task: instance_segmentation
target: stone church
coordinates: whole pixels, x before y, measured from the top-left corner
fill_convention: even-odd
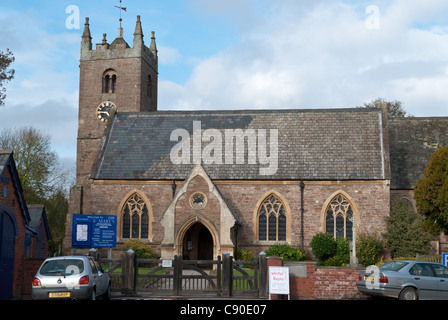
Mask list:
[[[226,251],[233,254],[236,248],[249,249],[259,252],[274,244],[288,244],[310,251],[309,244],[315,234],[321,232],[352,239],[353,230],[375,234],[384,232],[392,201],[399,196],[408,199],[414,207],[413,188],[422,175],[430,156],[437,148],[448,144],[448,118],[420,118],[388,119],[384,110],[373,108],[211,111],[159,111],[157,107],[158,57],[154,31],[147,47],[138,15],[132,46],[124,40],[121,26],[117,38],[109,44],[105,35],[93,50],[88,17],[85,23],[81,44],[78,135],[77,140],[77,184],[71,189],[64,252],[71,253],[72,214],[117,215],[117,246],[133,238],[149,244],[164,260],[179,255],[192,259],[212,259]]]

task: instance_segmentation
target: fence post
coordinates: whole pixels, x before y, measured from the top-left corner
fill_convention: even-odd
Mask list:
[[[223,277],[222,280],[222,296],[225,297],[230,297],[232,294],[232,276],[233,272],[232,257],[230,256],[230,252],[226,251],[222,254],[223,259],[222,262],[223,267],[222,270]]]
[[[267,280],[268,276],[267,265],[267,260],[266,253],[263,251],[259,253],[259,298],[266,298],[267,296]]]
[[[91,248],[88,253],[88,255],[92,257],[96,260],[98,260],[99,255],[98,254],[97,250],[95,248]]]
[[[134,271],[135,255],[134,250],[130,249],[124,253],[122,257],[122,284],[121,293],[124,294],[132,294],[134,291]]]
[[[221,296],[222,294],[222,261],[221,256],[218,256],[217,265],[217,280],[218,296]]]
[[[182,273],[182,262],[181,257],[176,255],[175,257],[174,255],[173,278],[173,295],[175,296],[179,296],[181,295],[182,283],[182,277],[181,279]]]

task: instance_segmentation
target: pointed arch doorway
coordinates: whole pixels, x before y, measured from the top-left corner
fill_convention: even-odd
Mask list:
[[[182,255],[184,259],[195,260],[213,260],[214,246],[214,242],[213,237],[208,228],[200,222],[196,222],[190,226],[184,235],[182,243]]]

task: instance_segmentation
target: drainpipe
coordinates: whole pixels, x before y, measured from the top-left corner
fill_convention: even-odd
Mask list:
[[[304,246],[304,201],[303,199],[304,195],[304,191],[305,185],[302,179],[300,183],[301,202],[301,249],[303,252]]]
[[[173,180],[172,187],[172,197],[174,198],[176,190],[176,187],[175,180]]]

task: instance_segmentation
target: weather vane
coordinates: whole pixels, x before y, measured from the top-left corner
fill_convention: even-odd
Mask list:
[[[120,6],[114,6],[119,9],[120,9],[120,20],[119,18],[120,24],[120,28],[121,26],[122,19],[121,16],[122,10],[126,12],[127,12],[127,8],[126,7],[122,7],[122,0],[120,0]]]

